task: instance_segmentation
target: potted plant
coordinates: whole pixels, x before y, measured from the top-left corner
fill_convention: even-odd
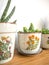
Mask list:
[[[34,54],[39,52],[40,51],[41,51],[40,47],[41,41],[41,30],[40,32],[37,28],[35,31],[33,24],[31,22],[30,25],[28,29],[26,28],[28,27],[23,27],[23,31],[21,32],[20,30],[18,33],[18,50],[20,53],[27,54]]]
[[[49,29],[45,28],[42,28],[42,45],[41,43],[42,48],[49,49]]]
[[[8,10],[10,6],[11,0],[8,0],[6,7],[0,19],[0,64],[6,63],[6,62],[10,61],[13,57],[14,51],[15,39],[16,25],[15,24],[16,20],[12,23],[9,22],[8,24],[8,22],[10,18],[11,18],[15,11],[15,5],[13,8],[11,12],[8,16],[6,16],[8,12]]]

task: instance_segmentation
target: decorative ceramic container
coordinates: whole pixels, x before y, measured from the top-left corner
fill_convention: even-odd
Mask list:
[[[40,49],[41,39],[41,33],[27,33],[19,32],[18,35],[18,50],[20,53],[29,54],[33,54],[38,53],[39,49]]]
[[[7,23],[0,23],[0,64],[6,63],[6,62],[10,61],[13,57],[14,51],[15,39],[16,26],[15,24]]]
[[[49,34],[42,34],[42,45],[41,43],[42,48],[49,49]]]

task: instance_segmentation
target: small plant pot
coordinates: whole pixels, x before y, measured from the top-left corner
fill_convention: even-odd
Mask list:
[[[42,42],[41,47],[47,49],[49,49],[49,34],[42,34]]]
[[[6,63],[6,62],[10,61],[13,57],[14,51],[15,39],[16,26],[15,24],[7,23],[0,23],[0,64]]]
[[[19,32],[18,35],[18,51],[23,54],[33,54],[38,53],[39,49],[40,49],[41,39],[41,33],[27,33]]]

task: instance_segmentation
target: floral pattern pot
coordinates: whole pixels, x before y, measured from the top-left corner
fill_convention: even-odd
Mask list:
[[[41,40],[41,33],[18,33],[18,50],[20,53],[31,54],[37,53],[40,48]]]
[[[6,62],[10,61],[13,57],[14,51],[15,39],[16,26],[15,24],[5,23],[0,23],[0,64],[6,63]]]
[[[41,47],[47,49],[49,49],[49,34],[42,34],[42,42]]]

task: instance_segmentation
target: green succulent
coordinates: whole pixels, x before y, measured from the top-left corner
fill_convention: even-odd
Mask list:
[[[11,18],[15,11],[15,5],[9,15],[6,17],[7,14],[11,3],[11,0],[8,0],[7,4],[5,8],[1,17],[0,22],[8,22],[10,18]]]
[[[41,30],[36,29],[35,32],[41,32]]]
[[[28,27],[23,27],[23,31],[25,32],[29,32],[27,28]]]
[[[45,28],[42,28],[42,34],[49,34],[49,30]]]
[[[23,32],[27,33],[28,32],[42,32],[40,30],[36,29],[35,31],[34,26],[31,22],[29,28],[25,27],[23,27]],[[20,32],[20,31],[19,30],[19,32]]]
[[[34,27],[32,23],[30,23],[29,32],[34,32]]]

